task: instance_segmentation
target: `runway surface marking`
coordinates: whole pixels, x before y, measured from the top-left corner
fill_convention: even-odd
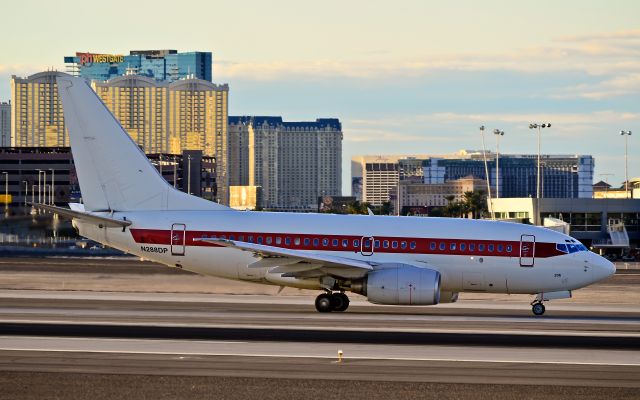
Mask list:
[[[338,350],[343,350],[345,360],[385,360],[408,361],[469,362],[486,362],[508,364],[631,366],[640,366],[640,351],[618,350],[497,348],[489,348],[478,346],[439,346],[348,344],[306,343],[276,342],[176,340],[114,339],[100,339],[53,337],[26,337],[0,336],[0,351],[11,351],[128,354],[140,354],[178,356],[223,356],[289,358],[311,358],[336,360]]]

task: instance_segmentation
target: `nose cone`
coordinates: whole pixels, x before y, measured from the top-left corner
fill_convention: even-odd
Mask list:
[[[599,281],[610,277],[614,275],[616,271],[616,267],[613,263],[602,257],[594,254],[594,259],[592,263],[593,267],[593,275],[594,281]]]

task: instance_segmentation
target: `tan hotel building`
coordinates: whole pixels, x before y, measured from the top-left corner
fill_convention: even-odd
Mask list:
[[[201,79],[187,78],[168,83],[137,75],[125,75],[103,82],[92,82],[92,87],[129,134],[148,154],[161,153],[179,154],[184,150],[203,150],[205,156],[214,156],[216,160],[216,172],[218,200],[228,205],[227,153],[228,141],[227,123],[228,111],[228,85],[217,85]],[[12,118],[14,122],[12,130],[12,147],[50,146],[57,147],[69,146],[68,136],[65,129],[61,103],[58,98],[56,79],[59,72],[41,72],[26,78],[12,77]]]

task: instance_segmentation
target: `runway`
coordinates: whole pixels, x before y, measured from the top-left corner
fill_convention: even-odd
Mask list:
[[[439,398],[637,398],[640,378],[640,306],[633,302],[600,301],[588,298],[550,302],[545,317],[532,317],[526,299],[519,297],[498,299],[476,295],[456,303],[427,307],[399,307],[372,305],[356,295],[347,313],[319,314],[313,308],[313,294],[298,292],[277,296],[266,294],[230,295],[225,281],[214,281],[215,293],[145,293],[133,291],[47,290],[62,276],[66,279],[93,279],[104,288],[114,288],[124,278],[153,275],[169,281],[181,278],[202,286],[197,276],[179,272],[157,273],[132,261],[112,263],[102,260],[89,267],[60,262],[58,266],[16,264],[0,263],[0,274],[26,286],[36,280],[41,290],[0,289],[0,385],[6,398],[47,398],[52,385],[66,388],[59,398],[111,398],[116,397],[177,398],[188,392],[190,398],[324,398],[330,394],[367,399],[396,397]],[[596,289],[589,295],[637,289],[633,270]],[[338,349],[343,352],[343,362],[338,362]],[[95,272],[102,265],[111,265],[103,271]],[[248,285],[244,292],[257,290]]]

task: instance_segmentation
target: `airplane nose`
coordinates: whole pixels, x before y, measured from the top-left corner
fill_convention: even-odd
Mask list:
[[[610,277],[614,275],[616,271],[615,265],[611,262],[603,257],[598,256],[596,255],[597,259],[594,263],[594,269],[593,273],[594,281],[599,281]]]

